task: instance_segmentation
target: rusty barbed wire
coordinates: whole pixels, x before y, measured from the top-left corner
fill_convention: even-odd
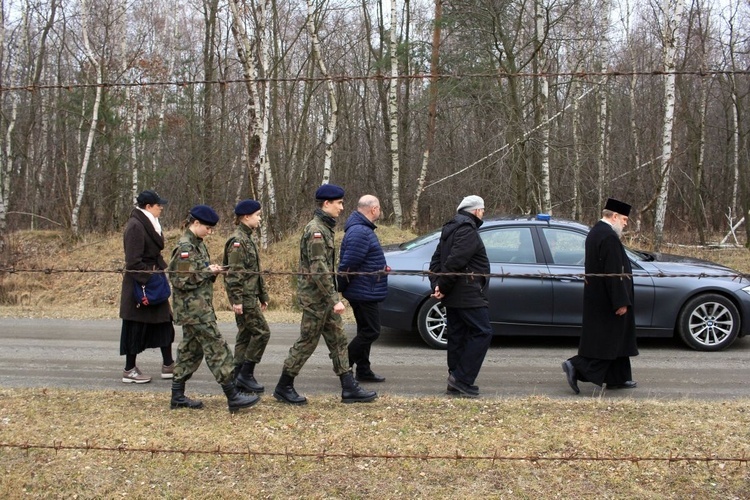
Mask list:
[[[219,446],[212,449],[177,448],[139,447],[129,447],[125,445],[111,446],[94,445],[87,440],[83,445],[66,445],[61,441],[54,441],[50,444],[14,443],[4,442],[0,444],[0,448],[27,451],[33,450],[72,451],[116,453],[141,453],[155,456],[159,454],[171,455],[181,455],[185,458],[192,455],[213,455],[223,457],[257,458],[262,457],[282,457],[288,460],[299,458],[311,458],[323,461],[327,459],[345,459],[353,461],[359,459],[394,460],[417,460],[421,461],[440,460],[463,460],[491,462],[516,462],[523,461],[537,464],[544,462],[629,462],[637,465],[642,462],[661,462],[669,464],[680,462],[687,463],[734,463],[739,466],[747,465],[750,460],[744,452],[739,456],[717,456],[713,455],[697,456],[678,455],[671,452],[666,456],[620,456],[564,454],[556,455],[533,454],[527,455],[502,455],[496,451],[491,455],[478,455],[466,454],[458,450],[451,454],[411,453],[373,453],[349,451],[330,451],[326,449],[319,451],[281,451],[245,449],[241,450],[223,449]]]
[[[322,272],[284,271],[265,270],[261,271],[241,270],[226,270],[216,274],[223,275],[250,275],[271,276],[315,276],[320,275],[331,276],[350,277],[362,275],[367,276],[421,276],[425,278],[432,276],[465,276],[473,278],[536,278],[541,279],[603,277],[608,278],[629,278],[638,277],[643,275],[628,273],[547,273],[543,272],[525,273],[505,273],[432,272],[427,270],[400,270],[361,272],[340,272],[336,271]],[[210,271],[200,271],[190,270],[186,271],[105,269],[96,269],[83,267],[72,269],[38,268],[40,269],[7,267],[0,269],[0,274],[35,273],[45,274],[80,273],[131,274],[215,274]],[[644,276],[656,278],[673,278],[692,277],[701,279],[716,278],[730,279],[733,281],[750,280],[750,275],[738,272],[734,273],[664,273],[660,272]]]
[[[312,77],[286,77],[244,78],[213,80],[179,80],[145,81],[87,83],[65,83],[7,86],[0,86],[0,92],[50,90],[70,90],[82,88],[100,88],[171,86],[182,87],[197,85],[214,85],[245,84],[249,82],[264,83],[314,83],[327,82],[342,83],[356,81],[425,80],[435,78],[440,80],[529,78],[550,77],[563,77],[587,79],[594,79],[604,77],[637,76],[664,76],[668,75],[683,76],[710,76],[749,75],[750,70],[714,70],[698,69],[696,70],[676,70],[670,71],[662,70],[620,71],[616,70],[604,71],[535,72],[517,72],[513,73],[502,71],[486,73],[457,73],[434,75],[427,73],[420,73],[392,76],[388,74],[364,75],[335,75]]]

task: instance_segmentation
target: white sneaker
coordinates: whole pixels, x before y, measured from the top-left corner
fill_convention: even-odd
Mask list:
[[[122,382],[125,383],[133,383],[140,384],[147,383],[151,381],[151,377],[144,375],[137,366],[129,371],[123,371]]]

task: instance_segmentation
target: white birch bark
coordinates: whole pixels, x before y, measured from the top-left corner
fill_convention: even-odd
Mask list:
[[[672,135],[674,123],[676,77],[674,73],[676,66],[677,30],[681,23],[683,11],[683,4],[681,0],[662,0],[661,7],[663,17],[662,30],[662,38],[665,76],[664,81],[664,120],[662,134],[662,152],[660,174],[660,182],[656,199],[654,227],[654,249],[658,251],[662,243],[667,207],[672,165]]]
[[[263,105],[261,106],[259,163],[260,167],[259,184],[259,199],[266,193],[267,205],[266,214],[270,217],[274,216],[277,212],[274,180],[268,154],[268,140],[270,129],[271,85],[267,80],[263,85]],[[269,15],[271,11],[271,0],[265,0],[259,3],[260,11],[258,16],[258,22],[260,66],[264,76],[268,78],[270,69],[269,64],[269,47],[272,34],[269,30]],[[267,249],[269,244],[269,237],[268,232],[269,224],[262,224],[260,228],[260,244],[262,249]]]
[[[549,99],[549,81],[546,75],[547,65],[545,48],[541,46],[537,50],[538,67],[542,75],[539,77],[540,93],[537,101],[539,106],[538,113],[541,129],[540,179],[540,208],[542,213],[552,213],[550,177],[549,144],[551,123],[549,119],[548,103]],[[542,44],[545,31],[545,12],[541,0],[535,0],[535,27],[537,43]]]
[[[580,122],[579,99],[578,92],[579,86],[578,79],[574,78],[571,83],[571,95],[573,96],[572,125],[573,170],[573,194],[572,192],[573,202],[571,212],[571,218],[579,221],[582,214],[582,202],[580,194],[581,176],[581,162],[579,132]]]
[[[85,190],[85,182],[93,144],[94,136],[98,122],[98,112],[101,100],[103,79],[101,66],[97,60],[91,49],[88,34],[88,13],[87,0],[81,0],[82,26],[82,36],[86,55],[93,68],[96,73],[96,79],[97,83],[94,103],[91,121],[78,180],[78,184],[76,194],[76,199],[73,209],[71,219],[71,229],[75,235],[79,230],[79,220],[80,210]]]
[[[7,126],[2,153],[0,155],[0,249],[3,249],[5,245],[5,236],[7,225],[7,215],[10,192],[10,179],[13,169],[13,149],[12,139],[17,117],[18,99],[16,92],[8,93],[11,104],[11,111],[9,119],[0,114],[0,124],[7,119]],[[0,51],[4,51],[5,27],[5,15],[4,4],[0,3],[0,17],[2,17],[2,23],[0,23]],[[7,82],[3,79],[2,83],[8,85],[12,85],[16,80],[18,70],[15,58],[11,60],[11,77]],[[0,61],[4,61],[4,58],[0,58]]]
[[[308,15],[307,16],[307,28],[311,37],[313,54],[314,59],[317,61],[318,67],[326,81],[328,89],[329,97],[330,114],[325,133],[325,150],[322,185],[330,182],[330,178],[332,166],[333,143],[335,140],[337,129],[338,108],[335,85],[328,72],[327,67],[322,57],[320,43],[314,18],[315,10],[312,0],[307,0]]]
[[[390,76],[391,76],[388,95],[388,104],[390,128],[390,149],[392,172],[391,184],[392,194],[392,200],[394,215],[394,222],[397,227],[401,227],[403,221],[403,217],[400,196],[400,171],[398,125],[398,70],[396,25],[396,0],[391,0],[390,5],[390,39],[389,48],[391,64]]]

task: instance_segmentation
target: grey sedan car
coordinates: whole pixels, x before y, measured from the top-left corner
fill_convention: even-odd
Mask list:
[[[479,230],[491,264],[491,273],[503,276],[491,277],[487,293],[491,320],[495,335],[580,335],[582,307],[585,241],[589,228],[579,223],[545,216],[538,217],[487,219]],[[715,263],[684,257],[626,249],[633,267],[637,334],[641,337],[671,337],[676,335],[692,348],[705,351],[717,351],[727,347],[750,331],[750,281],[738,272]],[[395,274],[389,275],[388,294],[380,309],[383,326],[404,330],[416,330],[428,345],[435,348],[446,348],[445,308],[431,296],[430,283],[425,273],[438,241],[440,230],[399,245],[385,248],[387,264]]]

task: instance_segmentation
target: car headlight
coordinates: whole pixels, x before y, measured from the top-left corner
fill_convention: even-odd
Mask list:
[[[743,287],[742,290],[743,291],[748,294],[750,295],[750,286],[745,286],[747,287]]]

